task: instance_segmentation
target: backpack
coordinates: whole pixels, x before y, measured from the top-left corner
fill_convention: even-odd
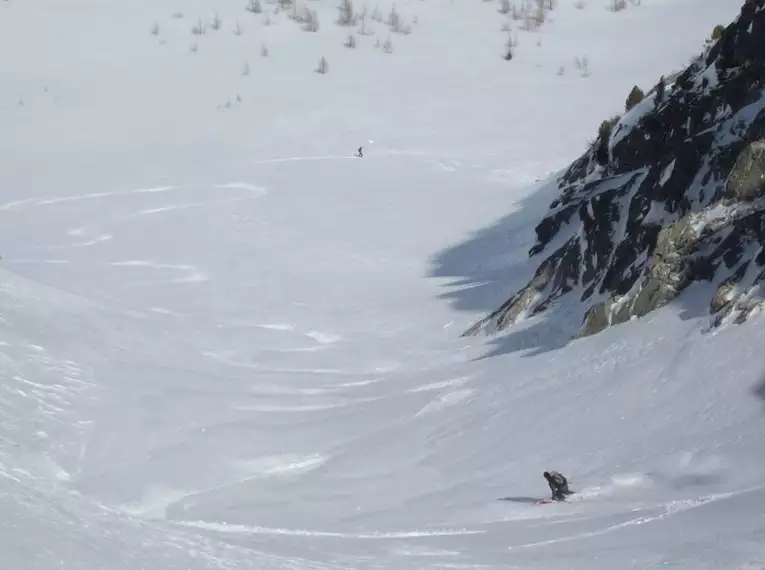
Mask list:
[[[561,474],[554,471],[550,473],[552,479],[556,486],[561,487],[565,486],[567,483],[567,479]]]

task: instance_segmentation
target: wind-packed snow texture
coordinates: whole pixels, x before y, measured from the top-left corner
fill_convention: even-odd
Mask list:
[[[309,33],[265,1],[258,15],[238,1],[10,0],[0,3],[0,375],[0,568],[33,570],[374,569],[762,568],[765,563],[765,405],[763,401],[762,318],[704,335],[691,297],[628,325],[568,344],[566,332],[536,317],[493,341],[458,338],[468,324],[500,302],[534,271],[526,258],[535,225],[551,201],[535,184],[577,157],[601,120],[619,111],[630,88],[682,68],[718,23],[730,23],[740,8],[736,0],[646,0],[614,14],[604,2],[561,1],[540,30],[528,32],[509,21],[518,41],[512,61],[502,59],[507,38],[498,2],[417,0],[395,2],[410,34],[398,34],[370,16],[354,50],[342,46],[350,30],[335,24],[336,4],[327,0],[307,3],[318,14],[319,30]],[[578,492],[568,504],[534,505],[549,494],[541,472],[560,469]],[[329,73],[314,72],[323,56]],[[573,63],[587,57],[588,74]],[[204,36],[190,32],[202,19]],[[209,28],[217,10],[221,29]],[[378,5],[384,20],[392,6]]]

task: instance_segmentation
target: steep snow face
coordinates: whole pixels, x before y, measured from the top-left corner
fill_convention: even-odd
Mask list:
[[[762,135],[765,118],[765,100],[759,78],[765,66],[765,9],[760,1],[745,3],[737,20],[725,29],[722,36],[669,85],[662,80],[645,99],[620,118],[604,122],[592,148],[551,183],[559,193],[541,223],[536,226],[537,242],[530,250],[530,256],[544,256],[534,279],[499,309],[469,329],[468,334],[505,327],[517,322],[520,314],[536,314],[552,307],[561,296],[576,297],[580,302],[573,316],[585,322],[578,334],[591,334],[663,306],[696,281],[711,281],[718,287],[709,305],[713,326],[728,321],[741,322],[761,307],[765,237],[763,174],[765,170]]]
[[[0,568],[33,570],[435,569],[514,568],[610,570],[626,566],[676,568],[763,567],[762,444],[765,416],[756,392],[764,377],[759,355],[763,322],[757,319],[725,334],[701,336],[698,322],[675,309],[561,348],[560,331],[540,331],[533,318],[489,348],[458,337],[472,318],[506,294],[505,285],[466,278],[501,273],[514,256],[525,257],[539,211],[530,184],[575,157],[597,120],[618,106],[631,86],[684,63],[716,23],[732,19],[737,3],[715,0],[650,2],[614,14],[596,3],[562,3],[537,33],[514,28],[519,40],[512,62],[501,59],[507,36],[496,2],[396,1],[411,34],[398,34],[370,16],[355,51],[342,46],[350,31],[335,24],[335,2],[311,2],[321,26],[310,33],[264,0],[259,16],[246,10],[246,0],[0,1],[0,125],[0,254]],[[541,472],[552,467],[566,473],[579,494],[569,505],[536,506],[548,493]],[[513,209],[515,225],[477,253],[468,234]],[[589,58],[589,77],[575,66],[574,55]],[[392,54],[374,47],[391,36]],[[643,49],[614,50],[617,40]],[[313,72],[324,55],[329,73]],[[205,35],[191,33],[202,18]],[[221,29],[209,29],[217,10]]]

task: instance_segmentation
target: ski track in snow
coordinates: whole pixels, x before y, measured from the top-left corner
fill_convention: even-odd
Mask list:
[[[168,270],[180,272],[186,274],[182,277],[173,279],[169,282],[176,283],[194,283],[208,281],[209,277],[203,272],[197,269],[194,265],[186,264],[169,264],[159,263],[148,260],[128,260],[124,261],[111,262],[110,265],[116,267],[127,267],[148,268],[160,270]]]
[[[246,190],[251,193],[263,196],[267,193],[267,189],[265,187],[256,185],[246,182],[228,182],[230,183],[216,184],[213,186],[214,188],[225,189],[235,189]]]
[[[203,352],[204,355],[212,359],[232,367],[252,370],[267,373],[284,373],[307,374],[338,376],[361,376],[367,374],[374,374],[379,373],[376,369],[368,370],[353,371],[336,368],[303,368],[281,367],[268,366],[247,362],[243,362],[232,359],[222,354],[211,352]]]
[[[365,399],[356,401],[333,404],[318,404],[312,405],[308,404],[302,405],[234,405],[230,408],[233,410],[268,413],[294,413],[318,411],[343,408],[375,401],[378,399]]]
[[[147,209],[137,212],[137,215],[145,216],[150,215],[188,209],[208,205],[203,202],[196,202],[198,203],[181,204],[177,204],[154,208]]]
[[[125,196],[145,194],[150,194],[173,191],[179,188],[175,186],[162,186],[158,187],[142,188],[130,190],[109,192],[103,192],[52,198],[32,198],[8,203],[0,205],[0,210],[5,211],[27,207],[54,205],[63,203]]]
[[[392,553],[400,556],[423,557],[454,557],[462,555],[459,551],[441,550],[413,549],[412,548],[397,548],[393,549]]]
[[[735,496],[750,493],[765,488],[765,484],[741,490],[708,495],[695,499],[689,499],[672,501],[661,507],[660,513],[642,516],[597,530],[541,541],[517,545],[509,546],[507,550],[517,550],[547,546],[565,542],[582,540],[600,536],[628,528],[662,520],[681,513],[707,505],[713,502],[729,499]]]
[[[308,537],[377,540],[384,540],[410,538],[419,538],[474,535],[486,534],[485,530],[456,529],[418,530],[372,533],[348,533],[295,529],[261,527],[203,521],[173,521],[176,525],[232,534],[257,535],[261,534],[272,535],[284,535]]]
[[[212,184],[208,187],[186,186],[179,186],[171,185],[105,192],[98,192],[85,194],[46,198],[42,197],[13,201],[0,205],[0,211],[6,211],[74,202],[133,196],[149,195],[161,193],[198,191],[207,189],[208,193],[215,198],[216,194],[209,191],[216,189],[246,190],[250,195],[261,196],[267,194],[267,189],[261,186],[244,182],[230,182],[219,184]],[[171,209],[205,205],[201,202],[189,205],[170,205],[164,208],[153,210],[145,210],[140,214],[155,213]],[[72,235],[76,235],[79,230],[72,230]]]
[[[229,466],[234,477],[218,484],[194,490],[174,489],[152,486],[146,492],[143,499],[137,502],[119,506],[118,510],[143,519],[165,519],[169,508],[188,499],[200,499],[208,495],[255,481],[273,478],[297,477],[318,468],[326,462],[329,458],[319,455],[313,455],[308,457],[286,456],[265,457],[249,460],[240,460],[231,462]]]
[[[470,398],[475,392],[471,389],[462,389],[444,394],[438,398],[429,403],[414,415],[417,417],[436,412],[452,406],[454,406]]]
[[[308,472],[318,468],[327,462],[329,458],[319,454],[315,454],[306,457],[294,456],[279,456],[260,458],[250,460],[234,462],[233,467],[238,471],[243,471],[249,474],[253,477],[258,476],[270,476],[291,475]]]
[[[469,382],[472,378],[471,376],[464,376],[449,380],[431,383],[408,390],[411,393],[415,393],[438,390],[445,388],[461,386],[462,385]]]
[[[68,264],[71,262],[68,260],[52,259],[20,259],[13,258],[5,260],[9,263],[14,264]]]
[[[329,155],[319,156],[301,156],[269,158],[256,160],[248,163],[252,165],[264,165],[294,162],[327,161],[354,160],[360,160],[365,161],[376,158],[387,157],[407,156],[427,158],[431,160],[432,169],[436,171],[451,172],[455,172],[463,164],[461,160],[453,159],[439,160],[439,155],[435,153],[427,151],[405,150],[391,150],[389,149],[367,154],[362,158],[354,156]]]
[[[261,328],[278,331],[291,331],[295,330],[295,326],[291,324],[285,323],[277,323],[273,324],[264,324],[254,325]]]
[[[331,333],[316,331],[311,330],[304,335],[310,338],[321,344],[332,344],[337,342],[342,339],[342,335]]]
[[[328,156],[307,156],[287,157],[283,157],[266,159],[262,159],[250,162],[251,165],[260,165],[275,164],[293,162],[316,161],[326,161],[349,160],[366,160],[351,156],[330,155]]]
[[[59,250],[71,248],[78,248],[87,247],[103,243],[112,240],[113,236],[110,234],[102,234],[86,241],[60,245],[40,246],[35,246],[36,249],[49,250]]]

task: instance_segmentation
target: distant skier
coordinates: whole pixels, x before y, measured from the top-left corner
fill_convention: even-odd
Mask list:
[[[363,147],[359,147],[358,151],[356,155],[356,157],[361,158],[363,158]]]
[[[574,494],[572,490],[571,492],[568,487],[568,482],[565,476],[558,472],[554,471],[549,472],[545,471],[543,475],[547,481],[552,493],[552,499],[556,501],[565,501],[566,495]]]

